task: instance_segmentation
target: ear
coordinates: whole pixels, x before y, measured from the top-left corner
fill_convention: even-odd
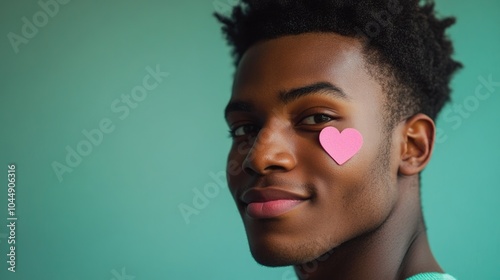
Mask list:
[[[403,139],[401,153],[401,161],[399,167],[399,174],[406,175],[414,175],[420,173],[425,167],[430,160],[434,144],[436,127],[433,120],[425,114],[420,113],[413,116],[406,120],[402,133]]]

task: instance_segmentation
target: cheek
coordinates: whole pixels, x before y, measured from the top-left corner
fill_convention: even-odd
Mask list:
[[[231,149],[228,155],[227,160],[226,168],[227,176],[228,180],[241,174],[242,172],[242,166],[243,158],[240,153],[233,149]]]
[[[393,203],[390,182],[385,175],[388,171],[377,168],[386,165],[383,161],[388,159],[380,155],[381,147],[371,144],[367,142],[356,155],[340,167],[321,147],[310,147],[309,152],[300,156],[303,160],[303,166],[311,181],[316,187],[316,198],[314,202],[317,210],[316,215],[322,219],[328,219],[328,222],[318,222],[317,225],[331,232],[335,231],[347,238],[378,226],[388,215]]]
[[[230,189],[232,193],[234,191],[234,187],[237,182],[237,178],[242,172],[242,162],[240,157],[235,149],[234,144],[233,146],[230,150],[227,157],[226,169],[226,173],[228,184],[229,189]]]
[[[242,168],[243,162],[247,156],[250,149],[249,142],[241,142],[239,143],[234,143],[231,148],[227,156],[226,173],[227,178],[228,186],[233,196],[236,189],[242,185],[245,181],[246,175]]]

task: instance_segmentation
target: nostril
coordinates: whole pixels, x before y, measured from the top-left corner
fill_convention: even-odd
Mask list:
[[[280,172],[292,170],[295,167],[296,163],[295,155],[293,154],[293,150],[289,145],[285,145],[288,140],[279,138],[276,135],[276,139],[268,139],[265,144],[256,142],[248,152],[242,164],[243,172],[252,176],[259,176],[274,172]]]
[[[255,170],[250,167],[246,166],[243,169],[244,172],[249,175],[254,176],[258,174]]]
[[[277,165],[271,165],[267,167],[264,169],[270,171],[275,171],[286,170],[283,166]]]

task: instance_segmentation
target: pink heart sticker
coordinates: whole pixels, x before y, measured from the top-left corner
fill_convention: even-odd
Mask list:
[[[320,133],[319,137],[320,143],[324,150],[340,165],[344,164],[348,160],[354,156],[360,149],[363,143],[363,138],[359,131],[353,128],[346,128],[340,133],[338,129],[334,127],[325,127]]]

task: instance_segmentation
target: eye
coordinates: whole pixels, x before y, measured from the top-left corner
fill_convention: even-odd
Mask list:
[[[245,124],[247,125],[241,125],[234,128],[229,131],[230,137],[237,137],[244,136],[248,134],[254,133],[258,130],[257,126],[249,124]]]
[[[314,114],[316,115],[312,115],[305,118],[300,122],[301,124],[312,125],[323,123],[333,120],[334,120],[334,118],[324,114]]]

